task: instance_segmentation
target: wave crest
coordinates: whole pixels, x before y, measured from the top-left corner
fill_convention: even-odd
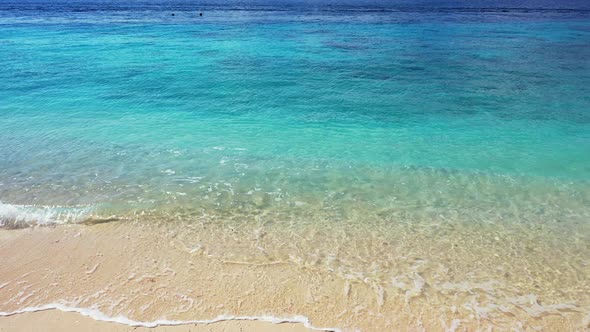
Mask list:
[[[63,206],[49,206],[21,205],[7,204],[0,202],[0,227],[11,228],[20,228],[29,227],[35,225],[45,225],[69,223],[77,223],[85,221],[90,217],[94,207],[90,206],[75,206],[71,207]]]

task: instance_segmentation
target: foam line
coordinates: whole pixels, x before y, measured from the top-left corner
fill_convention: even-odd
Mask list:
[[[93,319],[97,321],[111,322],[136,327],[141,327],[152,328],[160,326],[174,326],[190,324],[209,324],[232,320],[241,321],[258,321],[267,322],[275,324],[290,323],[301,324],[310,330],[323,331],[342,332],[342,330],[335,328],[321,328],[313,326],[308,318],[304,316],[297,315],[290,318],[286,318],[270,316],[243,316],[221,315],[209,320],[168,320],[162,319],[151,321],[142,322],[133,320],[121,315],[112,317],[107,315],[96,309],[73,307],[58,303],[51,303],[39,306],[29,307],[10,312],[0,312],[0,317],[5,317],[19,314],[36,312],[50,310],[59,310],[65,312],[74,312]]]
[[[65,223],[74,223],[82,221],[90,215],[94,207],[90,206],[74,206],[70,207],[64,206],[45,206],[8,204],[0,202],[0,227],[7,226],[47,225]]]

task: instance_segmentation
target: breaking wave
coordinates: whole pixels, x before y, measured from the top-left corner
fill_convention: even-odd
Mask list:
[[[86,221],[90,219],[94,210],[94,206],[75,206],[71,207],[65,206],[49,206],[21,205],[7,204],[0,202],[0,227],[11,228],[21,228],[36,225],[45,225],[69,223],[77,223]]]

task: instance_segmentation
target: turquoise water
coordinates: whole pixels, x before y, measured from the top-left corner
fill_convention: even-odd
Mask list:
[[[477,204],[476,200],[511,200],[509,190],[517,190],[533,202],[544,201],[550,193],[567,191],[579,207],[589,203],[590,157],[590,25],[585,11],[507,12],[415,12],[378,13],[366,12],[290,12],[221,10],[217,7],[199,19],[183,6],[173,18],[170,10],[80,11],[3,11],[0,32],[0,176],[0,199],[4,204],[82,206],[117,210],[117,214],[181,204],[186,208],[239,209],[252,202],[252,192],[262,191],[263,208],[309,200],[328,199],[329,193],[347,194],[370,205],[383,196],[402,196],[406,206],[424,200],[453,205]],[[486,179],[494,189],[464,185]],[[435,191],[430,183],[439,183],[442,189]]]

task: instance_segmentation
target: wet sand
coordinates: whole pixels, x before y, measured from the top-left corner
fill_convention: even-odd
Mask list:
[[[95,320],[77,313],[59,311],[58,309],[38,312],[21,314],[0,318],[0,332],[49,331],[71,332],[84,331],[124,332],[128,331],[141,332],[232,332],[254,331],[267,332],[273,331],[284,332],[298,332],[311,331],[300,324],[278,324],[256,321],[231,321],[208,324],[191,324],[175,326],[161,326],[153,328],[135,327],[114,323]]]
[[[7,313],[52,304],[86,311],[93,318],[107,317],[132,325],[152,326],[179,322],[204,322],[241,317],[299,322],[318,329],[353,331],[440,331],[507,330],[582,331],[588,328],[589,320],[586,314],[588,282],[584,269],[572,274],[565,270],[555,272],[549,268],[558,264],[544,258],[546,269],[527,276],[521,272],[537,265],[526,266],[515,264],[514,271],[499,271],[510,280],[509,287],[494,281],[476,283],[478,274],[492,276],[490,269],[511,258],[502,255],[500,243],[494,248],[495,239],[486,244],[490,251],[477,253],[473,259],[490,260],[489,264],[476,266],[475,260],[464,267],[448,258],[450,268],[428,271],[426,260],[443,261],[437,257],[436,241],[425,242],[425,238],[403,239],[410,248],[432,248],[419,257],[401,257],[391,263],[388,272],[403,267],[407,273],[386,283],[376,283],[377,279],[344,277],[317,262],[297,264],[274,256],[247,260],[216,255],[213,243],[223,243],[226,249],[235,253],[240,247],[211,232],[195,246],[187,246],[188,232],[178,233],[178,226],[151,223],[115,222],[95,225],[68,225],[0,231],[0,312]],[[28,326],[56,324],[55,330],[63,330],[59,324],[72,325],[79,320],[82,328],[127,329],[125,325],[94,321],[76,314],[53,310],[0,317],[0,327],[12,330],[30,330]],[[203,326],[205,332],[209,328],[255,330],[282,328],[303,329],[303,324],[274,325],[267,322],[228,321]],[[464,282],[442,282],[451,275]],[[529,287],[538,287],[540,296],[529,292]],[[464,262],[460,248],[453,253]],[[252,241],[242,233],[235,238]],[[361,238],[354,249],[361,252]],[[181,330],[187,326],[161,329]],[[378,260],[378,254],[364,253]],[[397,252],[401,248],[393,247],[388,251]],[[476,250],[476,245],[466,248]]]

